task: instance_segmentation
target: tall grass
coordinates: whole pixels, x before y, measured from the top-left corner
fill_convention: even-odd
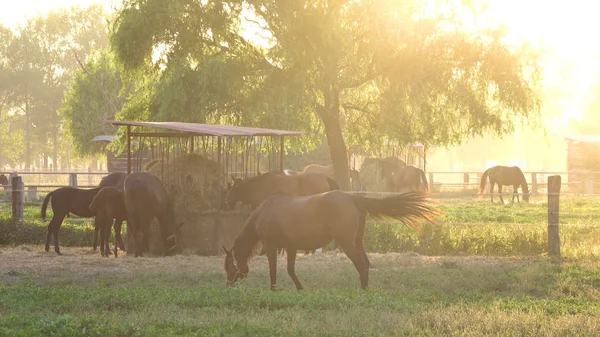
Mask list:
[[[369,221],[365,239],[365,245],[368,252],[416,252],[425,255],[543,256],[547,253],[547,204],[542,197],[533,198],[531,203],[502,204],[491,204],[488,199],[467,199],[454,197],[436,200],[443,215],[433,224],[423,224],[421,234],[398,223]],[[600,209],[600,198],[567,196],[561,198],[560,223],[561,254],[566,257],[600,257],[600,219],[597,215]],[[39,221],[39,205],[29,205],[26,209],[24,222],[14,225],[10,219],[10,213],[4,212],[0,218],[0,244],[37,244],[45,240],[47,221]],[[67,218],[61,228],[60,237],[62,246],[89,246],[93,237],[91,221],[84,221]],[[327,249],[335,249],[332,243]],[[52,218],[51,210],[47,218]]]

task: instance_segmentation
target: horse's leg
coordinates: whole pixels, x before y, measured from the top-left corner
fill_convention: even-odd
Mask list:
[[[500,184],[498,184],[498,193],[502,204],[504,204],[504,202],[502,194],[502,185]]]
[[[266,250],[269,263],[270,279],[271,286],[271,290],[276,290],[276,284],[277,262],[277,249],[273,247],[267,247]],[[288,255],[289,257],[289,252]]]
[[[366,225],[366,213],[361,213],[360,217],[359,218],[359,225],[356,238],[355,239],[355,246],[362,258],[366,263],[368,269],[370,266],[370,262],[366,253],[364,246],[364,236]]]
[[[112,231],[114,218],[113,220],[112,216],[108,218],[107,223],[107,229],[105,237],[106,241],[106,246],[105,250],[109,253],[106,255],[111,254],[110,243],[110,236]],[[118,257],[118,253],[117,244],[116,233],[115,236],[115,248],[114,253],[116,259]]]
[[[518,185],[513,185],[513,196],[512,201],[514,204],[515,195],[517,199],[517,202],[520,202],[519,198],[518,189]]]
[[[128,218],[128,230],[131,230],[131,234],[133,239],[133,244],[135,252],[135,257],[141,256],[141,254],[140,250],[141,246],[139,240],[139,224],[135,216],[129,215]]]
[[[493,198],[493,193],[495,182],[490,179],[489,181],[490,183],[490,189],[491,201],[492,205],[494,203]]]
[[[100,223],[100,245],[102,253],[102,256],[107,257],[111,254],[109,240],[111,228],[110,221],[108,217],[104,217],[102,223]]]
[[[54,241],[55,251],[58,255],[62,255],[60,252],[58,235],[60,227],[63,221],[66,214],[60,214],[57,216],[55,215],[51,221],[49,225],[49,231],[52,230],[52,234],[54,238]]]
[[[121,251],[126,251],[125,245],[122,239],[121,232],[124,219],[115,219],[115,225],[114,223],[116,241]]]
[[[297,253],[297,249],[293,249],[287,248],[287,270],[288,274],[292,279],[295,285],[297,290],[302,290],[303,288],[295,273],[295,262]]]
[[[94,217],[93,224],[94,229],[93,246],[93,251],[96,251],[97,249],[98,238],[99,232],[99,228],[97,222],[97,217]]]
[[[346,255],[348,256],[355,266],[358,272],[360,277],[361,287],[363,289],[367,289],[368,285],[368,277],[369,267],[367,261],[365,261],[353,243],[343,242],[342,247]]]

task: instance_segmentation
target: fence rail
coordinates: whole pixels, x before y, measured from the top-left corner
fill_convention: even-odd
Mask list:
[[[26,195],[32,199],[37,199],[38,188],[57,188],[61,186],[84,187],[95,187],[102,177],[108,174],[107,172],[71,172],[67,173],[59,172],[22,172],[18,173],[11,173],[11,178],[8,186],[11,197],[12,219],[16,221],[22,221]],[[565,184],[562,176],[566,176],[567,172],[528,172],[530,178],[529,182],[532,186],[531,193],[535,195],[539,194],[541,189],[546,189],[545,194],[548,198],[548,255],[555,257],[560,256],[559,221],[559,201],[562,186],[569,186],[569,181]],[[443,185],[453,187],[458,187],[465,190],[473,186],[480,185],[470,181],[474,179],[480,179],[482,173],[474,172],[429,172],[429,184],[434,196],[436,186]],[[57,184],[41,183],[41,175],[55,176],[60,175],[68,175],[68,184]],[[462,176],[462,182],[449,180],[442,183],[435,180],[435,175],[455,175]],[[79,184],[80,175],[87,175],[87,184]],[[582,185],[587,189],[591,186],[593,192],[593,183],[586,182]],[[32,184],[33,175],[38,175],[38,184]],[[513,193],[503,193],[503,195],[509,196]],[[542,178],[547,178],[547,182],[543,182]]]

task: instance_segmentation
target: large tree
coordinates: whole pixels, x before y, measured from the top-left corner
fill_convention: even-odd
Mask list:
[[[148,117],[163,120],[216,121],[318,131],[321,124],[326,135],[336,176],[344,186],[347,181],[347,140],[366,148],[380,146],[385,139],[404,144],[419,142],[429,145],[448,145],[458,143],[470,135],[491,131],[501,134],[512,130],[516,117],[530,117],[539,111],[534,89],[537,79],[536,64],[524,48],[506,45],[504,29],[466,30],[461,23],[464,7],[438,7],[432,11],[431,1],[363,0],[261,1],[137,0],[128,2],[117,16],[111,41],[118,57],[127,68],[161,73],[161,80],[138,110]],[[262,38],[252,40],[252,31]]]
[[[60,147],[59,143],[62,127],[62,119],[57,112],[61,104],[64,90],[73,74],[80,67],[75,58],[85,59],[94,48],[105,48],[108,42],[108,32],[102,7],[98,4],[85,8],[76,7],[68,9],[62,9],[32,18],[23,26],[19,27],[13,32],[2,30],[0,34],[0,53],[2,57],[0,76],[4,80],[0,88],[0,100],[6,97],[10,98],[7,102],[5,109],[10,111],[21,124],[25,137],[25,148],[23,161],[28,169],[33,162],[40,160],[43,167],[47,168],[51,156],[56,164]]]

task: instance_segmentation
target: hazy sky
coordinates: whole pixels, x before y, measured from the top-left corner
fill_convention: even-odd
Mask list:
[[[573,69],[569,76],[576,87],[570,87],[569,91],[577,93],[564,105],[565,115],[569,117],[577,116],[579,103],[600,72],[600,43],[597,43],[597,34],[600,30],[600,24],[597,15],[600,9],[600,1],[592,0],[489,0],[488,14],[478,21],[503,23],[512,29],[517,36],[523,37],[534,45],[547,51],[545,68],[546,79],[550,83],[564,81],[563,78],[552,77],[552,72],[567,65]],[[75,5],[88,5],[97,1],[106,5],[107,12],[122,0],[14,0],[5,2],[0,13],[0,23],[14,27],[25,23],[28,18],[58,7],[69,7]]]

